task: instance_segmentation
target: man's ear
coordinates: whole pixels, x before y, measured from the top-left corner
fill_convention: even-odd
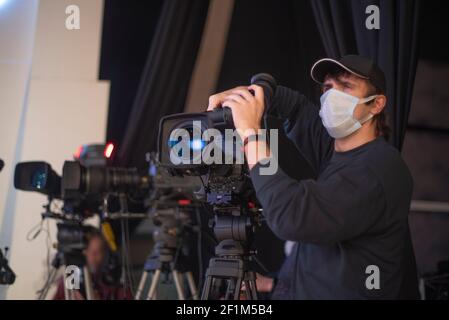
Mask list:
[[[370,111],[373,115],[376,115],[380,113],[385,108],[387,100],[387,97],[384,95],[378,95],[374,100],[372,104],[372,107]]]

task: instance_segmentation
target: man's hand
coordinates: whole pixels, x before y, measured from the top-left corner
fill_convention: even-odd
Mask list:
[[[217,108],[221,107],[223,102],[225,101],[226,96],[230,95],[233,91],[240,90],[248,90],[248,87],[244,86],[239,86],[239,87],[218,93],[215,94],[209,97],[209,102],[208,106],[207,111],[212,111]]]
[[[208,112],[221,106],[225,106],[231,109],[235,128],[243,141],[246,137],[253,134],[257,134],[260,127],[265,106],[264,103],[264,93],[262,87],[256,85],[252,85],[248,87],[239,87],[213,95],[209,99]],[[255,164],[264,159],[270,157],[270,152],[265,141],[253,141],[248,142],[245,153],[249,169],[251,170]],[[253,95],[249,90],[254,91]]]
[[[209,102],[208,111],[212,110],[220,106],[220,105],[228,107],[232,110],[234,124],[242,140],[249,134],[255,134],[260,127],[261,122],[264,110],[264,93],[262,87],[256,85],[252,85],[248,87],[239,87],[214,95],[209,98]],[[249,90],[253,90],[254,94],[253,96]]]

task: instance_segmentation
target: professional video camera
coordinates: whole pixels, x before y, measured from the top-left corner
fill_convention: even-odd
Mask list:
[[[207,183],[205,190],[207,203],[216,206],[228,207],[257,202],[251,191],[253,186],[248,178],[247,167],[244,163],[241,150],[242,143],[235,129],[230,108],[224,106],[213,111],[198,113],[169,115],[161,119],[159,127],[158,148],[159,162],[161,166],[166,168],[175,175],[187,176],[192,175],[205,176]],[[251,83],[263,87],[266,106],[269,106],[276,87],[276,82],[270,74],[257,74],[251,78]]]
[[[47,195],[48,199],[48,203],[44,205],[45,211],[41,214],[43,219],[49,218],[57,220],[57,253],[52,262],[53,269],[50,274],[49,279],[43,289],[44,294],[39,298],[44,298],[48,291],[50,285],[56,275],[56,270],[63,265],[75,265],[80,267],[84,265],[84,257],[82,252],[86,245],[87,241],[87,227],[83,225],[83,220],[93,214],[99,206],[100,202],[96,203],[95,199],[72,199],[65,201],[61,212],[53,212],[51,208],[54,199],[62,199],[61,184],[61,177],[52,169],[51,165],[45,162],[38,161],[19,163],[15,167],[14,185],[16,189],[27,191],[38,192]]]
[[[17,164],[15,174],[15,187],[21,190],[39,192],[48,196],[49,202],[45,207],[46,211],[41,215],[45,218],[53,218],[58,220],[58,253],[53,261],[54,271],[62,265],[76,265],[84,268],[85,264],[82,252],[87,243],[86,239],[90,228],[82,223],[95,213],[100,213],[100,222],[119,218],[122,222],[128,218],[152,218],[156,227],[154,238],[156,245],[145,266],[145,275],[151,271],[165,272],[173,267],[180,272],[185,271],[193,294],[194,288],[189,254],[184,252],[190,245],[188,239],[195,229],[198,206],[196,194],[202,187],[199,177],[187,177],[173,176],[159,166],[155,155],[147,154],[148,169],[140,171],[135,168],[124,168],[110,167],[108,159],[113,156],[114,146],[109,145],[85,145],[76,152],[75,161],[65,161],[61,177],[46,162],[27,162]],[[55,213],[50,210],[51,203],[55,199],[63,200],[62,213]],[[146,213],[128,212],[128,200],[135,204]],[[41,299],[47,294],[48,285],[41,292]],[[126,233],[127,226],[121,229]],[[123,252],[122,258],[127,255]],[[183,294],[178,290],[179,296]],[[122,243],[122,248],[127,246]]]
[[[243,164],[243,159],[236,158],[238,155],[237,149],[239,140],[235,130],[231,109],[225,106],[209,111],[200,113],[176,114],[163,117],[160,121],[159,127],[158,148],[160,166],[168,168],[177,173],[184,175],[201,175],[208,172],[218,163],[214,160],[222,159],[227,164]],[[276,81],[271,75],[262,73],[256,75],[251,78],[251,84],[258,85],[262,87],[264,91],[266,110],[267,110],[276,89]],[[220,175],[226,175],[230,172],[220,168]],[[218,151],[222,154],[214,154],[214,151]]]
[[[158,150],[160,165],[168,169],[173,175],[190,176],[202,176],[204,199],[207,204],[211,206],[215,216],[211,225],[219,243],[216,249],[217,258],[211,259],[206,276],[206,280],[201,299],[208,299],[219,291],[217,287],[222,280],[227,280],[227,285],[225,298],[238,299],[240,295],[241,282],[245,283],[247,299],[256,299],[255,274],[248,265],[255,253],[251,248],[255,227],[260,224],[261,219],[260,210],[248,172],[247,166],[238,151],[242,149],[242,143],[235,131],[231,110],[226,105],[209,112],[186,114],[178,114],[167,116],[161,119],[159,127]],[[267,74],[258,74],[251,78],[251,83],[261,86],[264,91],[266,111],[276,90],[276,83],[273,77]]]
[[[67,215],[73,215],[80,219],[88,217],[102,209],[106,213],[112,208],[104,207],[106,203],[115,203],[107,200],[109,196],[126,195],[132,195],[134,199],[144,200],[147,195],[150,185],[149,178],[147,172],[141,173],[135,168],[126,168],[112,167],[108,165],[108,160],[112,155],[113,144],[105,145],[85,145],[80,148],[75,156],[75,161],[64,161],[62,177],[58,175],[48,163],[40,161],[18,163],[15,170],[14,183],[15,189],[38,192],[48,195],[49,203],[54,199],[60,199],[64,201],[63,213]]]
[[[123,213],[128,217],[127,197],[132,197],[133,201],[139,201],[143,203],[149,192],[149,173],[140,173],[134,168],[118,168],[109,166],[108,160],[113,156],[113,144],[105,145],[85,145],[79,148],[75,156],[75,161],[65,161],[63,167],[63,173],[60,177],[48,163],[40,161],[18,163],[15,170],[14,183],[15,189],[38,192],[47,195],[48,203],[44,206],[45,210],[41,217],[54,219],[58,220],[57,247],[58,252],[53,262],[54,271],[62,265],[75,265],[85,269],[85,259],[83,252],[87,244],[87,238],[92,227],[83,224],[85,220],[98,212],[103,227],[108,224],[109,214],[118,211],[121,218]],[[117,261],[115,252],[111,252],[108,264],[108,269],[113,271],[114,276],[107,275],[110,283],[118,281],[117,273],[118,263],[111,266],[110,261]],[[64,201],[62,208],[59,213],[52,211],[52,204],[55,199]],[[86,279],[86,297],[90,296],[92,292],[88,292],[89,279]],[[47,285],[42,292],[40,298],[44,298],[48,289]],[[88,273],[84,272],[83,280]],[[53,273],[49,278],[54,277]]]

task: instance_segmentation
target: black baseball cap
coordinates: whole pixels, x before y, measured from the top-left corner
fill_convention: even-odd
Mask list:
[[[311,76],[314,81],[322,85],[326,76],[329,72],[337,66],[361,78],[369,80],[372,84],[385,93],[386,91],[386,82],[384,72],[371,59],[357,55],[347,55],[338,60],[328,58],[320,59],[311,67]]]

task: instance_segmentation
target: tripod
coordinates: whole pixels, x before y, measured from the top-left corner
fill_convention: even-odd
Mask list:
[[[66,271],[74,271],[73,276],[78,277],[80,281],[83,280],[83,289],[79,288],[75,288],[83,292],[87,300],[93,300],[93,285],[90,273],[86,264],[86,259],[83,251],[86,246],[86,226],[80,225],[78,221],[66,220],[57,224],[57,237],[58,241],[57,252],[52,262],[52,269],[46,282],[38,297],[39,301],[45,299],[52,284],[54,282],[59,269],[64,266],[63,280],[64,290],[64,295],[66,300],[74,300],[75,291],[68,287],[69,276]],[[53,213],[46,213],[46,217],[53,217]]]
[[[192,272],[181,268],[182,263],[178,261],[175,262],[175,255],[176,249],[161,246],[157,244],[155,249],[148,259],[145,265],[143,274],[139,283],[135,298],[137,300],[141,299],[144,287],[150,274],[153,275],[147,295],[147,300],[155,300],[157,297],[157,288],[162,274],[168,275],[171,274],[173,280],[176,288],[177,295],[179,300],[185,300],[186,296],[184,292],[183,283],[183,275],[185,275],[188,283],[190,294],[194,300],[198,300],[198,293],[193,276]]]
[[[93,291],[92,280],[89,271],[85,262],[85,258],[81,251],[79,252],[65,252],[59,249],[52,262],[52,268],[50,272],[49,276],[43,288],[40,292],[38,296],[38,300],[45,300],[48,294],[49,289],[54,282],[59,269],[64,265],[63,280],[64,290],[64,294],[65,300],[74,300],[75,296],[74,295],[75,291],[67,286],[68,275],[66,272],[68,266],[74,266],[78,268],[78,270],[82,270],[83,282],[84,287],[82,291],[84,291],[87,300],[93,300]]]
[[[154,231],[153,236],[155,243],[154,249],[148,258],[144,266],[144,270],[135,296],[135,300],[140,300],[149,275],[153,275],[147,295],[147,300],[155,300],[157,297],[157,289],[162,273],[168,278],[171,275],[176,288],[177,295],[179,300],[185,300],[186,297],[183,285],[183,276],[185,275],[192,299],[198,300],[198,291],[195,284],[194,278],[189,266],[189,258],[182,253],[182,243],[181,239],[182,229],[182,223],[180,219],[171,214],[164,213],[159,211],[158,221],[161,225]]]
[[[247,248],[246,241],[251,236],[253,231],[251,219],[245,216],[237,216],[227,215],[223,216],[215,215],[214,235],[221,241],[215,249],[216,257],[211,259],[206,274],[206,278],[201,297],[202,300],[215,299],[219,297],[220,288],[224,281],[226,285],[224,300],[239,300],[242,284],[245,284],[245,295],[247,300],[257,300],[257,296],[256,277],[255,273],[251,268],[251,258],[254,253]]]

